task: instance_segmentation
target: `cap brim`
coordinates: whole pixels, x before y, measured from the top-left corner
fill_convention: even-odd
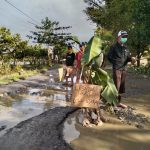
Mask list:
[[[128,36],[128,34],[121,34],[123,35],[118,35],[118,37]]]

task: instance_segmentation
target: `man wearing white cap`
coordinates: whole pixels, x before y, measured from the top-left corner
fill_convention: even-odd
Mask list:
[[[126,108],[127,106],[121,103],[121,96],[124,92],[125,94],[125,82],[127,67],[127,63],[130,62],[135,63],[136,61],[134,57],[131,57],[131,55],[126,45],[126,44],[128,37],[128,33],[125,31],[119,31],[117,40],[116,44],[112,45],[109,51],[108,56],[108,60],[111,62],[113,70],[113,79],[117,89],[119,93],[118,100],[119,98],[119,106],[123,108]]]

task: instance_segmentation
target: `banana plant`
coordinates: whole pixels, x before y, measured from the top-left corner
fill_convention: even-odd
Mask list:
[[[104,71],[101,67],[103,60],[102,42],[102,40],[100,35],[94,35],[89,41],[85,50],[85,52],[82,59],[82,64],[81,62],[83,69],[83,75],[88,83],[98,85],[102,87],[102,92],[100,93],[103,98],[107,104],[114,105],[118,102],[118,92],[115,86],[113,81],[105,70]]]

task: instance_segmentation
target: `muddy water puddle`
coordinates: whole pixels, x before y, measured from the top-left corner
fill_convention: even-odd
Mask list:
[[[1,136],[9,129],[13,127],[22,121],[26,120],[30,118],[38,115],[49,109],[52,109],[59,106],[67,106],[70,104],[67,100],[70,98],[71,88],[67,87],[60,88],[60,86],[54,86],[53,84],[53,88],[51,87],[49,87],[45,89],[29,89],[28,93],[24,94],[20,94],[13,96],[9,96],[1,97],[0,100],[0,136]]]
[[[108,115],[110,120],[108,123],[105,123],[100,127],[93,126],[92,128],[86,128],[82,126],[81,121],[83,118],[81,114],[81,116],[77,113],[74,114],[67,118],[64,124],[64,131],[63,129],[64,138],[69,145],[75,150],[149,150],[150,148],[150,80],[141,78],[142,77],[137,76],[133,76],[131,77],[130,77],[127,83],[127,97],[123,97],[123,103],[134,108],[135,108],[135,110],[126,112],[122,111],[119,112],[118,116]],[[139,126],[142,125],[141,127]]]
[[[101,126],[100,127],[94,126],[90,128],[86,128],[82,126],[81,121],[83,117],[80,112],[76,112],[75,114],[70,115],[70,117],[66,119],[65,123],[64,124],[64,131],[63,129],[64,138],[71,146],[74,150],[125,150],[149,150],[150,146],[150,126],[147,127],[143,129],[140,129],[134,126],[124,123],[115,117],[115,116],[111,115],[110,114],[108,118],[111,120],[107,123],[105,123]]]

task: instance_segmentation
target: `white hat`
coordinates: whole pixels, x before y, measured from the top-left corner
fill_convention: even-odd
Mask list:
[[[125,31],[122,30],[118,32],[118,37],[123,36],[128,36],[128,33]]]

